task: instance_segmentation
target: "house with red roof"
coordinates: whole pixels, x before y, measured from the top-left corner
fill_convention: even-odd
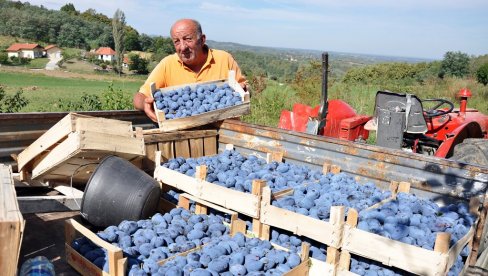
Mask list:
[[[35,58],[39,58],[43,56],[43,50],[45,49],[38,44],[22,43],[16,43],[14,44],[13,44],[6,50],[9,58],[13,57],[24,58],[34,59]]]
[[[115,57],[116,53],[114,50],[109,47],[99,47],[95,52],[96,55],[99,60],[108,61],[110,62],[115,61]]]
[[[62,56],[62,49],[55,45],[49,45],[44,48],[44,53],[47,57],[51,59],[56,58],[61,58]]]

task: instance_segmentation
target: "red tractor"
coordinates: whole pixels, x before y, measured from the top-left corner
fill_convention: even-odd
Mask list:
[[[467,103],[472,94],[468,89],[461,89],[457,95],[460,100],[460,107],[455,109],[453,103],[444,99],[419,99],[416,95],[383,91],[379,91],[376,96],[374,116],[358,115],[351,106],[340,100],[327,100],[327,91],[328,53],[323,53],[322,58],[322,101],[320,105],[314,108],[301,104],[295,104],[292,111],[282,110],[278,127],[280,128],[352,141],[363,141],[368,138],[370,130],[376,130],[376,145],[396,149],[402,149],[411,152],[445,158],[450,158],[465,162],[488,166],[488,116],[476,110],[467,107]],[[434,106],[425,110],[424,105]]]

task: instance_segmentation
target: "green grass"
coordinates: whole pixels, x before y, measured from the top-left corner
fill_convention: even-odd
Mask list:
[[[276,127],[278,124],[280,115],[282,110],[290,110],[294,103],[298,101],[295,91],[286,85],[280,85],[279,83],[269,80],[268,85],[264,91],[257,95],[253,95],[251,98],[251,114],[244,116],[243,121],[250,123]]]
[[[49,61],[49,59],[47,58],[37,58],[32,60],[31,60],[29,64],[26,65],[26,68],[33,69],[44,69],[46,65]]]
[[[29,100],[29,104],[19,112],[35,112],[58,111],[69,111],[67,110],[59,110],[58,101],[66,101],[79,100],[84,93],[97,95],[101,97],[102,92],[107,90],[111,81],[107,80],[89,80],[78,78],[62,78],[30,73],[8,72],[0,71],[0,83],[8,93],[13,93],[21,88],[24,92],[24,96]],[[115,89],[121,89],[125,95],[132,95],[137,91],[143,82],[138,82],[123,79],[113,81]]]

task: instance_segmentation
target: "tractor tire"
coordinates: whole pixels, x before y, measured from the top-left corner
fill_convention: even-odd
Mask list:
[[[453,155],[450,159],[472,164],[483,166],[488,166],[488,139],[474,138],[468,138],[461,143],[455,146],[454,149]]]

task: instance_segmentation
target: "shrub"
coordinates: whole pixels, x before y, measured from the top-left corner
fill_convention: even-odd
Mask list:
[[[14,95],[11,96],[7,95],[3,87],[1,85],[0,87],[0,113],[13,113],[17,112],[24,107],[29,103],[28,99],[23,96],[23,91],[21,90],[17,91]]]
[[[476,72],[476,77],[478,82],[486,86],[488,83],[488,63],[486,63],[481,66],[480,66]]]

